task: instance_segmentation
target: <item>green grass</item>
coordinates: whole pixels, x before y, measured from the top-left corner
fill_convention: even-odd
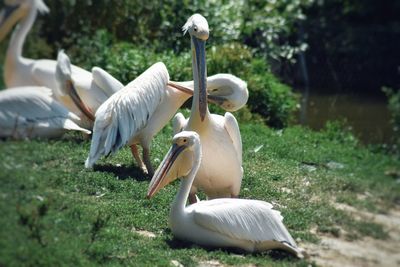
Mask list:
[[[69,265],[88,266],[102,264],[117,266],[124,265],[165,266],[176,260],[186,266],[196,266],[200,261],[215,260],[231,265],[255,264],[262,266],[306,266],[310,263],[305,260],[300,261],[278,253],[243,254],[236,251],[205,249],[192,244],[175,240],[168,228],[169,206],[179,185],[177,182],[165,188],[151,200],[145,198],[149,181],[132,162],[129,149],[125,148],[113,157],[100,160],[93,171],[85,170],[83,166],[91,142],[76,134],[68,134],[60,140],[40,141],[0,141],[0,260],[0,266],[48,266]],[[351,135],[331,127],[321,133],[298,127],[291,127],[279,132],[263,126],[247,124],[241,126],[243,142],[244,175],[241,197],[273,202],[285,217],[284,222],[293,236],[305,242],[318,242],[320,234],[345,237],[352,239],[367,236],[384,239],[388,235],[381,225],[371,222],[356,221],[348,214],[333,207],[332,202],[337,201],[368,211],[387,211],[400,200],[400,185],[392,178],[384,174],[386,170],[399,168],[398,159],[360,147]],[[160,162],[170,145],[171,127],[166,127],[153,142],[152,159],[155,166]],[[138,234],[137,229],[156,233],[155,239]],[[257,152],[254,151],[260,144],[264,146]],[[312,228],[317,229],[317,234],[310,233]]]

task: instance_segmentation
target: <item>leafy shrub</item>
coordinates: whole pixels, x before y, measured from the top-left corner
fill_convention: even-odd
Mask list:
[[[388,99],[388,108],[391,113],[391,123],[393,128],[394,136],[394,146],[393,150],[398,154],[400,155],[400,149],[399,151],[400,145],[400,90],[394,91],[393,89],[386,87],[381,88],[386,95]]]
[[[282,83],[272,74],[268,64],[263,58],[254,58],[250,50],[245,46],[235,43],[225,45],[212,47],[210,53],[208,53],[208,73],[213,74],[221,72],[226,72],[231,73],[243,79],[248,82],[249,96],[248,105],[251,111],[261,115],[265,123],[273,127],[280,128],[287,126],[292,119],[298,101],[295,94],[292,92],[290,87]]]
[[[345,144],[350,147],[356,146],[358,144],[358,140],[354,135],[351,127],[349,127],[346,120],[337,120],[333,121],[328,121],[325,125],[324,129],[323,130],[326,134],[329,140],[334,141],[341,144]]]
[[[43,32],[50,42],[64,43],[63,38],[69,38],[74,35],[87,36],[93,36],[97,29],[106,29],[116,40],[129,42],[142,46],[149,46],[157,51],[171,49],[177,52],[185,51],[189,40],[180,38],[181,28],[189,16],[195,13],[200,13],[207,18],[212,33],[211,37],[214,44],[221,44],[236,41],[247,44],[266,57],[278,59],[294,59],[294,55],[305,45],[300,42],[293,42],[291,36],[296,33],[295,28],[297,21],[304,19],[304,8],[312,4],[315,0],[277,1],[246,1],[242,0],[234,1],[187,1],[165,0],[161,1],[149,0],[145,2],[138,0],[71,0],[67,1],[45,0],[51,11],[50,15],[44,17],[45,22]]]

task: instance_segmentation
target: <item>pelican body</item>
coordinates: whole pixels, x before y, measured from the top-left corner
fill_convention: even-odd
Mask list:
[[[153,65],[137,78],[111,97],[100,106],[95,115],[96,119],[94,126],[90,152],[85,164],[87,168],[93,167],[94,163],[102,156],[115,153],[127,143],[131,148],[132,155],[145,173],[153,173],[150,158],[150,146],[153,138],[167,123],[173,116],[178,109],[193,93],[193,82],[183,82],[179,83],[169,81],[169,74],[164,64],[160,62]],[[217,74],[209,78],[212,91],[216,96],[210,96],[210,101],[227,108],[235,110],[241,107],[246,103],[248,94],[246,83],[233,75],[225,74]],[[137,147],[138,143],[143,149],[143,161],[139,155]],[[239,101],[230,101],[232,95],[242,95]]]
[[[0,91],[0,137],[11,137],[16,139],[35,138],[39,137],[46,138],[58,137],[68,130],[73,130],[82,132],[86,134],[90,134],[89,130],[84,129],[77,125],[74,121],[79,121],[79,118],[51,97],[52,91],[48,88],[31,86],[29,87],[21,87],[10,89]]]
[[[196,199],[195,194],[198,189],[202,189],[210,199],[224,197],[236,197],[239,195],[243,173],[242,164],[242,146],[241,137],[238,124],[234,116],[228,112],[223,116],[210,114],[207,104],[207,94],[205,88],[207,88],[207,82],[206,78],[207,74],[205,55],[205,43],[209,36],[209,32],[207,20],[199,14],[192,15],[183,27],[184,32],[189,32],[191,37],[194,92],[190,117],[188,121],[184,120],[183,115],[179,114],[176,118],[174,124],[174,129],[181,129],[197,132],[201,138],[202,152],[204,156],[193,183],[189,200],[193,203]]]
[[[32,27],[38,12],[45,13],[49,11],[43,0],[12,0],[6,2],[5,7],[0,15],[0,42],[5,37],[15,24],[19,22],[19,24],[12,36],[8,47],[4,67],[4,77],[5,83],[8,88],[24,86],[42,86],[47,87],[53,90],[53,97],[81,118],[80,125],[91,128],[93,124],[93,120],[87,117],[81,106],[77,106],[75,101],[68,95],[65,95],[57,89],[57,81],[55,76],[57,61],[46,59],[35,60],[26,58],[22,56],[23,45],[27,35]],[[102,69],[96,67],[90,72],[73,65],[71,67],[71,78],[78,93],[85,104],[94,114],[97,109],[107,98],[124,86]]]
[[[282,222],[283,218],[279,211],[274,210],[271,204],[263,201],[242,199],[222,198],[198,202],[186,207],[186,201],[189,195],[190,189],[203,159],[202,152],[201,138],[196,132],[184,131],[175,135],[172,142],[172,146],[157,170],[150,183],[147,195],[150,199],[162,188],[176,179],[182,176],[180,188],[171,207],[169,222],[170,227],[175,237],[207,247],[235,247],[251,252],[273,249],[283,249],[301,258],[303,256],[300,250]]]

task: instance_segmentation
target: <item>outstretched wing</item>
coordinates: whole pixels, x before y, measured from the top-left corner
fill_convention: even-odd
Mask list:
[[[167,84],[169,80],[169,74],[164,64],[160,62],[153,65],[137,78],[112,96],[100,106],[95,115],[96,119],[94,124],[92,142],[89,156],[86,162],[86,167],[92,167],[95,161],[102,155],[113,154],[126,144],[142,129],[143,129],[161,101],[163,101]]]
[[[98,67],[93,67],[92,69],[92,73],[93,79],[97,86],[106,93],[109,97],[124,87],[122,83],[120,82],[107,72],[104,70]]]
[[[272,205],[267,202],[255,200],[235,199],[216,199],[209,201],[201,202],[198,204],[194,204],[193,215],[196,223],[203,227],[229,237],[244,240],[259,242],[271,240],[287,243],[296,248],[296,244],[291,236],[282,222],[283,218],[279,211],[272,209]]]

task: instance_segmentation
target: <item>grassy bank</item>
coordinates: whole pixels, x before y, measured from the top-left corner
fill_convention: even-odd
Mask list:
[[[71,265],[89,266],[98,264],[121,265],[169,265],[175,260],[186,266],[195,266],[202,262],[216,260],[221,263],[232,265],[249,264],[287,266],[308,266],[308,260],[299,261],[279,253],[245,254],[227,250],[207,250],[194,245],[173,239],[167,225],[169,208],[179,183],[164,189],[150,201],[145,198],[149,181],[132,162],[129,149],[122,150],[114,157],[100,160],[93,171],[84,170],[83,164],[89,149],[90,142],[75,134],[68,134],[60,140],[42,141],[0,141],[0,227],[0,266],[38,266]],[[360,147],[351,134],[341,131],[334,125],[319,133],[298,127],[293,127],[280,131],[271,130],[263,125],[241,125],[243,142],[244,176],[241,194],[242,198],[260,199],[274,203],[284,216],[284,222],[295,239],[301,244],[308,242],[318,243],[320,233],[353,240],[368,236],[378,239],[386,239],[388,232],[378,223],[355,219],[343,211],[335,208],[335,203],[342,203],[371,212],[385,213],[400,200],[400,184],[385,173],[398,171],[398,159]],[[154,139],[152,159],[155,166],[159,164],[170,145],[171,128],[167,127]]]

